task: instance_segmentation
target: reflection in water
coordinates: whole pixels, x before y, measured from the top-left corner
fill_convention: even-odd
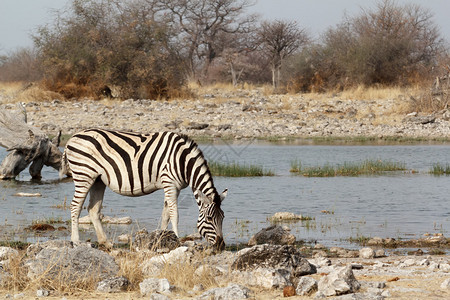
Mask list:
[[[222,203],[225,214],[224,231],[226,243],[247,242],[251,235],[269,225],[267,218],[278,211],[288,211],[313,217],[314,220],[287,224],[298,239],[317,241],[328,246],[339,245],[349,246],[345,239],[361,236],[371,237],[418,238],[427,232],[448,234],[450,222],[450,209],[448,203],[449,178],[445,176],[436,177],[426,173],[434,163],[450,164],[450,145],[378,146],[328,146],[290,145],[276,146],[265,143],[243,142],[239,144],[228,144],[200,145],[206,156],[221,162],[234,162],[260,165],[275,172],[278,176],[253,178],[231,178],[215,177],[215,183],[218,190],[229,189],[229,197]],[[23,228],[38,220],[59,219],[67,222],[70,218],[69,207],[74,188],[70,178],[60,181],[55,170],[45,167],[42,182],[30,182],[30,176],[23,172],[17,181],[0,181],[0,239],[11,238],[25,240],[28,235],[23,232]],[[152,230],[158,227],[163,205],[163,191],[158,191],[151,195],[135,198],[120,196],[106,189],[103,213],[110,216],[132,216],[134,224],[126,226],[106,225],[109,237],[116,237],[120,234],[145,228]],[[339,163],[361,161],[366,159],[378,159],[404,162],[409,171],[387,175],[356,177],[310,178],[294,176],[289,173],[290,165],[293,160],[301,160],[302,166],[316,166],[328,163],[335,165]],[[195,233],[198,209],[191,192],[188,188],[181,192],[179,199],[180,235]],[[17,192],[40,193],[42,197],[21,198],[12,196]],[[92,227],[87,227],[82,234],[82,239],[96,238]],[[57,233],[68,239],[70,235],[68,230]],[[49,238],[44,236],[27,238],[31,241]],[[6,154],[4,149],[0,149],[0,161]],[[82,210],[82,217],[88,211]]]

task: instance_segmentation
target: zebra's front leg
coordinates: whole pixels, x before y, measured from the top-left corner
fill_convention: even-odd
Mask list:
[[[167,228],[169,219],[170,219],[172,225],[172,229],[177,236],[179,236],[178,229],[178,212],[177,199],[180,191],[174,186],[165,186],[164,189],[165,196],[164,201],[164,206],[162,216],[162,220],[161,227],[163,230]]]

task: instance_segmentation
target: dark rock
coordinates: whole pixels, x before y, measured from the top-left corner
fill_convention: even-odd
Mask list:
[[[187,127],[187,129],[196,130],[201,130],[206,128],[210,125],[209,124],[203,123],[199,123],[191,122]]]
[[[265,244],[286,245],[290,245],[294,244],[296,240],[295,236],[291,234],[280,226],[274,225],[263,229],[257,233],[249,240],[248,245],[253,246],[259,244]]]
[[[229,130],[233,127],[232,126],[231,124],[222,124],[224,125],[220,125],[217,127],[218,131],[222,131]]]
[[[403,122],[408,123],[420,124],[425,125],[425,124],[434,123],[436,119],[436,116],[432,115],[426,116],[416,116],[412,115],[403,119]]]
[[[138,232],[135,236],[135,240],[136,246],[142,249],[148,249],[154,251],[164,248],[171,250],[177,248],[180,244],[178,238],[173,231],[167,230],[157,230],[150,233],[150,235],[145,229]]]
[[[238,256],[232,264],[232,269],[243,270],[253,270],[257,268],[287,269],[291,271],[291,276],[296,277],[316,273],[316,268],[305,259],[301,255],[300,251],[293,246],[286,246],[263,244],[265,245],[259,245],[239,251],[237,254]]]

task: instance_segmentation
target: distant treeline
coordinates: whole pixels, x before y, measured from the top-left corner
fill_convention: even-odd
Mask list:
[[[119,95],[123,97],[150,98],[179,96],[188,80],[208,84],[216,82],[230,82],[235,85],[243,83],[270,83],[278,90],[287,90],[292,92],[338,90],[356,86],[391,85],[404,86],[426,82],[434,76],[442,74],[450,61],[448,52],[430,11],[413,4],[400,5],[392,0],[381,0],[373,7],[364,8],[355,16],[345,16],[342,22],[324,32],[319,39],[312,39],[307,30],[294,21],[279,20],[265,21],[247,11],[254,2],[249,0],[73,0],[67,8],[58,12],[53,23],[38,28],[33,36],[34,44],[33,49],[21,49],[0,58],[0,81],[39,81],[45,88],[59,93],[68,98],[86,96]]]

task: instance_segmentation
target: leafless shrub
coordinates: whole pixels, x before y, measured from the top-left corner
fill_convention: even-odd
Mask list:
[[[346,17],[343,22],[325,32],[320,43],[313,45],[295,58],[301,61],[302,68],[294,73],[290,80],[292,87],[303,89],[317,89],[341,89],[351,86],[364,85],[368,86],[379,85],[402,85],[417,84],[430,78],[438,58],[444,51],[443,41],[429,11],[417,5],[397,5],[393,0],[382,0],[372,9],[363,9],[360,14],[353,17]]]
[[[35,81],[41,79],[41,70],[37,59],[37,55],[35,51],[29,48],[22,48],[0,58],[0,81]]]

